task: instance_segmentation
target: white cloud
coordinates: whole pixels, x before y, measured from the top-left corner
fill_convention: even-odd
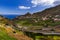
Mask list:
[[[30,9],[30,7],[23,6],[19,6],[19,9]]]
[[[38,5],[49,6],[54,6],[55,4],[53,3],[60,0],[33,0],[30,2],[34,5],[32,6],[35,7]]]

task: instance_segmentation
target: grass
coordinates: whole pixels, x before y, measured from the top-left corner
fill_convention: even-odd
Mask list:
[[[23,20],[19,20],[15,22],[15,23],[19,24],[23,26],[44,26],[44,24],[48,24],[48,26],[55,26],[60,25],[60,21],[57,21],[53,22],[50,20],[44,20],[46,21],[41,20],[37,22],[35,22],[31,19],[27,19]]]
[[[49,40],[60,40],[60,36],[36,36],[36,38],[35,36],[36,40],[41,40],[41,38]]]
[[[5,29],[0,27],[0,40],[16,40],[16,39],[10,36],[6,33]]]

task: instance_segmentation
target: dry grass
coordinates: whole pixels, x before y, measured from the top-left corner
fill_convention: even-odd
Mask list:
[[[33,40],[33,39],[23,34],[23,32],[20,32],[15,30],[10,27],[6,28],[5,28],[9,36],[16,38],[18,40]],[[12,32],[15,31],[15,33]]]

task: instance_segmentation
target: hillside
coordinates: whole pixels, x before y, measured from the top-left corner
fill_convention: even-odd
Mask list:
[[[17,16],[16,18],[18,19],[29,18],[34,18],[39,17],[43,17],[49,15],[47,16],[52,15],[60,15],[60,5],[50,8],[46,9],[41,12],[37,12],[32,14],[28,12],[24,15]]]
[[[31,40],[33,39],[27,36],[23,34],[25,33],[19,31],[15,28],[14,23],[13,24],[12,20],[10,20],[4,17],[5,16],[0,16],[0,40]]]
[[[48,15],[48,16],[51,15],[51,16],[54,15],[60,15],[60,5],[50,8],[46,9],[41,12],[33,13],[33,16],[35,14],[36,15],[44,17]]]
[[[45,10],[41,12],[37,12],[32,14],[28,12],[24,15],[17,16],[17,17],[11,20],[7,18],[5,18],[5,17],[0,15],[0,40],[34,40],[30,37],[28,37],[28,36],[24,34],[25,33],[21,31],[20,28],[23,29],[32,30],[37,29],[41,29],[43,27],[44,28],[45,27],[49,28],[50,26],[51,28],[54,27],[54,28],[60,26],[60,5],[58,5],[58,6],[46,9]],[[56,30],[59,31],[60,33],[60,30]]]
[[[8,35],[7,34],[6,28],[7,28],[5,24],[8,23],[8,19],[7,19],[0,15],[0,40],[17,40],[15,38]],[[8,29],[8,31],[9,31],[9,30]]]
[[[32,14],[28,12],[24,15],[17,16],[15,19],[12,20],[17,24],[24,26],[42,26],[46,24],[47,25],[48,24],[50,26],[55,26],[60,24],[60,22],[57,21],[60,21],[60,5],[50,8],[46,9],[45,10],[41,12],[37,12]],[[55,21],[55,23],[51,23],[54,22]]]

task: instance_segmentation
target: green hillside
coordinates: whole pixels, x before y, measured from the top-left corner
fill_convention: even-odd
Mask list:
[[[0,16],[0,40],[31,40],[33,39],[27,36],[23,34],[25,33],[19,31],[16,29],[16,25],[14,25],[14,23],[10,20],[6,18],[5,18],[2,16]],[[17,28],[18,28],[18,27],[17,26]]]
[[[0,40],[16,40],[16,39],[8,35],[4,28],[1,28],[0,26]]]
[[[60,25],[60,5],[58,5],[58,6],[47,9],[45,9],[45,10],[41,12],[37,12],[32,14],[28,12],[24,15],[17,16],[15,19],[12,20],[17,24],[18,24],[22,26],[47,26],[45,25],[51,26],[55,26]]]

